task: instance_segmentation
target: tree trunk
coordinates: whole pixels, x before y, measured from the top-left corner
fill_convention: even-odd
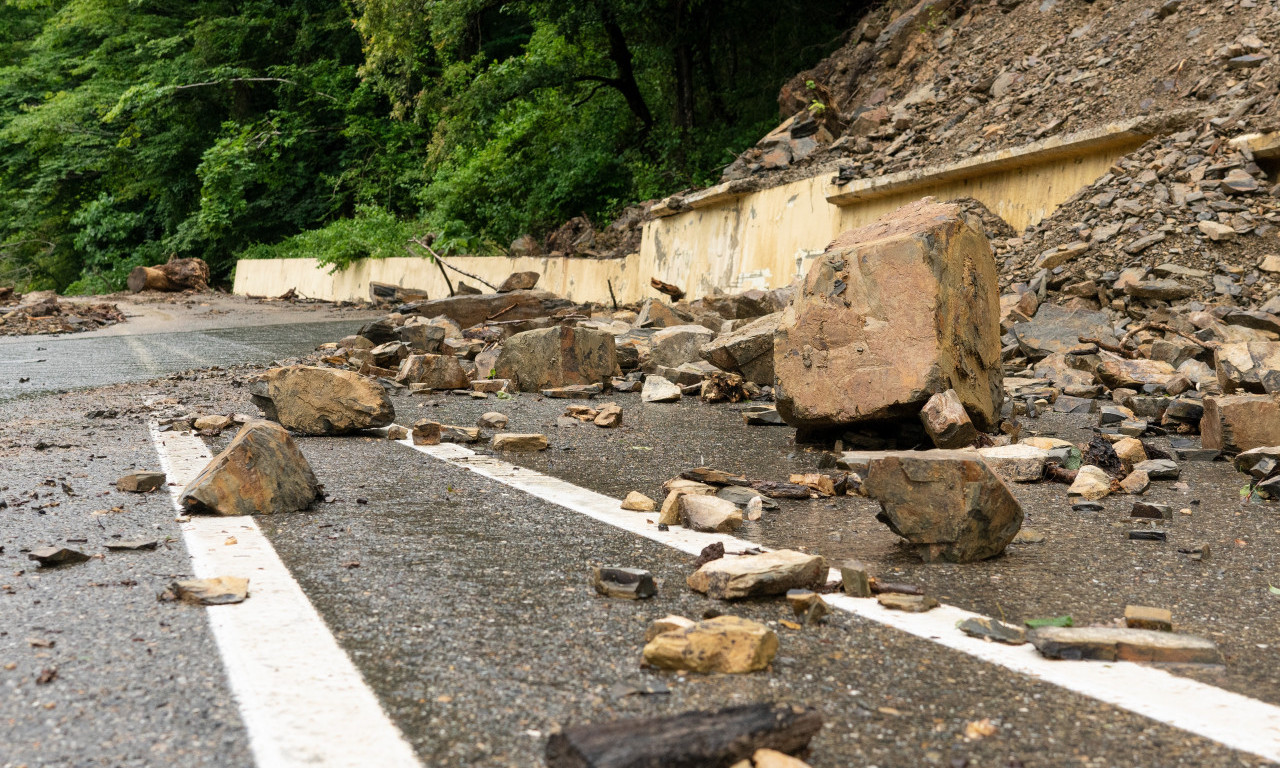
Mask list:
[[[185,258],[181,259],[171,259],[168,263],[151,267],[140,266],[133,269],[128,277],[127,284],[130,291],[135,293],[145,290],[163,291],[165,292],[187,290],[202,291],[207,289],[210,276],[210,270],[206,263],[198,258]]]
[[[612,84],[622,93],[631,111],[641,122],[645,131],[652,127],[654,120],[636,80],[632,54],[627,44],[622,30],[610,11],[602,10],[602,21],[609,40],[610,58],[617,68],[618,74]]]
[[[167,292],[173,290],[167,276],[161,269],[154,267],[137,266],[128,275],[127,284],[128,288],[131,292],[135,293],[147,290]]]

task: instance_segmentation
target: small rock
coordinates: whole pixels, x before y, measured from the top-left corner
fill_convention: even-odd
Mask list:
[[[75,564],[89,560],[90,556],[76,550],[60,547],[41,547],[28,552],[28,559],[35,561],[42,567],[51,567]]]
[[[656,587],[652,575],[647,571],[639,569],[619,567],[597,567],[592,568],[592,584],[596,592],[607,597],[630,599],[646,599],[656,594]]]
[[[1166,609],[1135,605],[1127,605],[1123,614],[1128,628],[1168,632],[1173,632],[1171,611]]]
[[[1146,472],[1139,470],[1134,470],[1119,482],[1120,486],[1125,493],[1131,495],[1140,495],[1146,491],[1150,483],[1150,479]]]
[[[224,450],[214,458],[183,490],[179,500],[181,507],[188,512],[231,515],[286,513],[306,509],[319,495],[320,487],[312,469],[285,429],[274,422],[257,420],[247,423]]]
[[[1111,493],[1111,477],[1099,467],[1092,465],[1083,465],[1077,472],[1076,479],[1068,490],[1068,495],[1082,497],[1090,501],[1096,501],[1104,498]]]
[[[248,596],[249,579],[236,577],[225,576],[212,578],[178,581],[171,584],[164,597],[198,605],[223,605],[243,602]]]
[[[216,435],[220,433],[224,430],[231,427],[234,423],[231,417],[223,415],[208,415],[199,417],[193,422],[193,426],[198,432]]]
[[[623,421],[623,409],[614,403],[608,403],[600,408],[599,412],[594,419],[594,423],[597,427],[606,428],[615,428],[621,425]]]
[[[848,596],[866,598],[872,597],[871,580],[869,569],[863,562],[850,560],[840,564],[839,569],[841,576],[843,590]]]
[[[643,655],[646,664],[663,669],[702,673],[742,674],[762,670],[771,663],[778,649],[777,635],[766,626],[753,621],[731,616],[720,616],[715,618],[699,622],[690,627],[661,633],[652,639],[644,648]]]
[[[1180,469],[1176,463],[1167,459],[1149,459],[1134,465],[1134,471],[1144,471],[1151,480],[1177,480],[1180,474]]]
[[[509,419],[507,415],[497,412],[486,412],[477,420],[477,426],[484,429],[494,429],[499,430],[504,429],[508,426]]]
[[[387,428],[386,439],[397,441],[403,440],[409,438],[409,430],[402,426],[397,424],[393,424]]]
[[[441,425],[440,432],[440,441],[444,442],[466,444],[472,444],[480,441],[480,428],[448,425]]]
[[[813,624],[820,623],[830,611],[829,607],[820,595],[811,590],[801,589],[787,590],[786,596],[795,616],[803,617],[803,624]]]
[[[971,445],[977,440],[978,432],[969,417],[956,391],[949,389],[931,397],[926,403],[920,414],[925,429],[936,446],[942,449],[962,448]]]
[[[441,444],[443,425],[438,422],[427,419],[419,419],[414,423],[412,431],[413,444],[420,446],[432,446]]]
[[[680,388],[670,381],[660,376],[651,375],[646,377],[641,393],[642,402],[651,403],[662,403],[675,402],[681,399],[682,395]]]
[[[533,452],[545,450],[549,447],[548,438],[542,434],[501,433],[494,435],[492,442],[492,448],[497,451],[522,452]]]
[[[579,384],[543,389],[539,393],[545,397],[556,399],[591,399],[603,392],[603,386],[597,382],[593,384]]]
[[[711,532],[731,532],[742,526],[743,514],[733,502],[710,495],[684,495],[680,499],[682,525],[693,530]]]
[[[117,551],[132,551],[155,550],[158,545],[158,541],[154,539],[146,539],[126,540],[122,539],[108,542],[104,545],[108,550]]]
[[[987,617],[967,618],[958,623],[957,627],[968,635],[1011,645],[1023,645],[1026,641],[1026,631],[1022,628],[1003,623]]]
[[[893,593],[882,593],[876,596],[879,604],[885,608],[912,613],[923,613],[939,606],[938,600],[930,596]]]
[[[745,424],[749,426],[787,426],[774,406],[761,405],[757,406],[750,406],[742,410],[742,417]]]
[[[1172,509],[1169,505],[1163,504],[1143,502],[1135,502],[1130,514],[1130,518],[1156,519],[1171,520],[1173,517]]]
[[[825,583],[827,568],[825,560],[821,557],[790,550],[780,550],[756,555],[727,555],[703,565],[688,577],[687,582],[690,588],[716,599],[727,600],[781,594],[796,588],[815,589]]]
[[[1029,638],[1043,656],[1051,659],[1180,663],[1222,664],[1222,656],[1213,642],[1200,637],[1148,630],[1110,627],[1045,627],[1032,631]]]
[[[647,496],[635,491],[631,491],[626,497],[621,504],[621,508],[628,511],[649,512],[653,511],[657,508],[654,500]]]
[[[144,493],[153,491],[164,487],[166,480],[166,475],[161,472],[139,472],[123,476],[116,481],[117,490],[124,492]]]
[[[1128,539],[1134,541],[1152,541],[1163,542],[1167,541],[1167,532],[1158,530],[1131,530],[1128,534]]]

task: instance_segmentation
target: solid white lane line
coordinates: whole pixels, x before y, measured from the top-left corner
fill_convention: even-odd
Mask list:
[[[250,598],[241,604],[209,607],[207,613],[258,768],[367,768],[422,768],[411,746],[382,710],[380,704],[252,518],[196,516],[181,526],[196,577],[234,576],[250,578]],[[176,510],[182,489],[213,458],[203,440],[189,433],[160,432],[154,423],[150,429]],[[228,546],[229,536],[238,542]]]
[[[919,615],[884,608],[876,601],[839,594],[823,596],[831,606],[995,664],[1243,751],[1280,762],[1280,707],[1141,664],[1048,660],[1028,644],[1011,647],[970,637],[954,627],[958,621],[980,615],[947,605]],[[709,542],[722,541],[729,552],[761,546],[726,534],[701,533],[675,527],[663,532],[648,521],[657,514],[621,510],[619,500],[490,456],[479,455],[459,445],[416,446],[408,439],[399,442],[431,457],[474,472],[570,510],[690,554],[698,554]],[[830,578],[839,579],[839,571],[832,569]]]

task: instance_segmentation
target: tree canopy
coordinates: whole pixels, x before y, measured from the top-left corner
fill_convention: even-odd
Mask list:
[[[782,82],[838,45],[860,4],[826,0],[363,0],[0,0],[0,281],[88,293],[119,288],[130,269],[178,255],[203,257],[224,280],[239,256],[314,255],[337,265],[362,256],[395,255],[414,231],[437,230],[453,248],[495,250],[523,233],[541,234],[576,214],[603,221],[628,204],[718,178],[720,168],[778,122],[775,94]]]

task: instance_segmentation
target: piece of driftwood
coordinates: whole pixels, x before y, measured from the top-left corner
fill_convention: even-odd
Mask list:
[[[651,278],[651,286],[658,291],[670,297],[673,302],[679,301],[685,296],[685,292],[677,286],[662,281],[656,278]]]
[[[146,290],[169,292],[187,290],[203,291],[207,289],[210,277],[209,266],[201,259],[195,258],[172,259],[167,263],[150,267],[146,266],[135,267],[130,273],[127,279],[127,286],[131,292],[137,293]]]
[[[801,753],[823,724],[817,709],[790,705],[754,704],[713,711],[694,711],[662,718],[621,720],[607,723],[572,726],[550,737],[546,750],[547,768],[726,768],[741,760],[750,758],[756,750],[766,748],[793,755]]]

